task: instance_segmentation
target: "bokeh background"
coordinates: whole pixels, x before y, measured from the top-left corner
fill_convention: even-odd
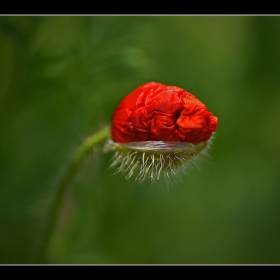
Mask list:
[[[58,218],[58,224],[48,247],[45,263],[64,264],[278,264],[280,260],[280,38],[280,17],[272,16],[0,16],[0,264],[42,263],[38,247],[58,182],[75,150],[84,138],[110,122],[114,108],[123,97],[141,84],[152,81],[181,87],[197,96],[220,121],[211,152],[212,159],[200,164],[200,169],[193,169],[179,181],[168,186],[161,181],[151,185],[149,181],[139,185],[108,168],[112,153],[104,154],[100,146],[85,159],[77,175],[68,188]]]

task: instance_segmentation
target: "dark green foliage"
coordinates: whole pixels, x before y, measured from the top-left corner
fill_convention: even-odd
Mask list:
[[[219,120],[219,127],[216,134],[210,160],[200,165],[201,171],[195,169],[169,188],[161,182],[151,185],[148,181],[139,186],[132,180],[125,181],[123,174],[113,175],[113,170],[108,169],[111,154],[103,154],[100,148],[87,158],[67,193],[59,219],[59,223],[49,248],[47,263],[118,263],[173,263],[177,264],[210,263],[280,263],[279,222],[280,176],[280,125],[279,39],[280,17],[158,16],[43,16],[25,17],[1,16],[0,23],[0,263],[37,263],[38,244],[56,185],[75,149],[83,139],[110,121],[114,108],[123,97],[141,84],[152,81],[181,87],[197,96]]]

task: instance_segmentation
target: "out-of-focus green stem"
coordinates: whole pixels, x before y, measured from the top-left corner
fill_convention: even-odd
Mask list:
[[[106,140],[109,136],[110,132],[109,127],[105,127],[92,135],[86,138],[77,149],[74,153],[72,158],[64,174],[58,184],[55,195],[50,210],[49,215],[47,219],[46,224],[40,244],[39,253],[38,251],[36,263],[42,263],[46,262],[47,258],[47,252],[50,241],[56,226],[64,196],[70,183],[76,174],[78,169],[81,165],[84,158],[93,147],[102,142]]]

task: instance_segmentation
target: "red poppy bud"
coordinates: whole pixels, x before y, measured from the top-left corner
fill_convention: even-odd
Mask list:
[[[105,150],[113,150],[116,152],[111,166],[119,166],[116,171],[127,173],[126,178],[136,175],[136,181],[142,181],[146,178],[150,178],[153,181],[159,179],[161,174],[168,179],[170,174],[174,174],[178,170],[184,170],[196,159],[198,155],[205,154],[209,148],[211,143],[211,135],[217,128],[217,117],[213,116],[207,109],[205,105],[192,94],[176,86],[167,86],[159,83],[151,82],[141,86],[124,98],[117,107],[113,116],[111,134],[112,132],[112,140],[108,140]]]
[[[178,87],[174,86],[167,86],[159,83],[151,82],[139,87],[131,93],[126,96],[119,104],[114,112],[112,124],[112,139],[118,143],[125,143],[141,141],[176,141],[194,143],[202,142],[209,140],[212,134],[218,128],[218,119],[209,112],[204,104],[193,95]]]

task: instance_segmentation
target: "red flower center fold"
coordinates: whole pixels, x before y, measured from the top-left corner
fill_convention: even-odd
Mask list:
[[[113,115],[112,128],[112,138],[115,142],[122,143],[126,143],[138,141],[178,141],[194,143],[208,141],[212,134],[218,128],[218,119],[209,112],[204,104],[193,95],[178,87],[174,86],[169,86],[154,82],[150,82],[139,87],[134,91],[126,96],[118,105]]]

